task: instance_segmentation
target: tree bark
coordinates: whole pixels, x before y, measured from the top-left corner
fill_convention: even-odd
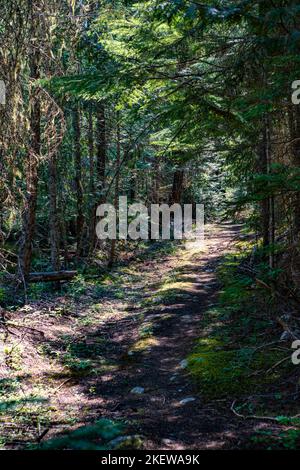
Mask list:
[[[60,243],[59,226],[59,222],[57,210],[57,159],[56,155],[52,155],[49,162],[49,215],[50,235],[51,257],[51,263],[53,271],[58,271],[60,268],[60,262],[59,249]]]
[[[105,182],[106,160],[106,128],[105,109],[103,104],[99,104],[97,112],[97,170],[98,186],[101,193],[103,193]],[[100,195],[103,196],[103,194]]]
[[[267,248],[270,244],[270,203],[269,198],[265,198],[265,199],[261,201],[261,233],[263,241],[263,246]],[[259,169],[260,173],[264,174],[268,174],[268,154],[266,149],[267,147],[267,138],[265,125],[264,124],[262,134],[263,132],[262,140],[259,149]]]
[[[290,136],[292,141],[293,163],[295,167],[300,167],[300,111],[299,106],[294,105],[290,111],[290,125],[289,123],[290,131]],[[300,229],[300,192],[296,192],[293,203],[293,216],[294,220],[293,225],[294,238],[296,241],[299,237]]]
[[[155,156],[153,163],[153,181],[151,195],[151,202],[154,204],[158,204],[160,200],[160,160],[159,156]]]
[[[90,106],[88,112],[88,125],[87,138],[88,142],[89,162],[89,201],[88,199],[89,216],[88,237],[85,249],[89,253],[94,245],[95,241],[95,201],[96,197],[95,186],[95,168],[94,151],[95,147],[94,142],[94,131],[93,112],[93,108],[94,107]]]
[[[22,235],[19,254],[19,264],[20,274],[26,283],[30,270],[32,259],[32,246],[35,232],[38,189],[38,174],[39,158],[41,146],[41,112],[39,96],[33,96],[32,99],[30,114],[30,146],[27,158],[26,167],[26,189],[25,206],[23,212],[23,224]],[[37,47],[31,52],[30,63],[30,72],[32,80],[38,80],[40,77],[40,53]]]
[[[120,125],[118,121],[117,126],[117,143],[116,164],[116,171],[115,188],[114,205],[117,212],[118,201],[119,195],[120,171],[121,152],[120,131]],[[115,256],[117,239],[112,239],[111,242],[110,256],[109,258],[108,267],[112,267],[115,261]]]
[[[89,189],[91,196],[94,196],[95,189],[94,178],[94,169],[95,171],[94,164],[94,130],[93,115],[93,111],[92,107],[90,107],[88,113],[88,138],[89,160]]]
[[[77,206],[76,232],[77,250],[77,258],[80,258],[83,254],[83,233],[84,223],[83,198],[82,175],[82,169],[81,146],[81,139],[80,116],[80,112],[77,104],[73,112],[73,123],[74,145],[75,169],[75,186]]]
[[[96,132],[97,146],[96,169],[97,179],[96,186],[97,200],[93,208],[93,214],[91,224],[92,229],[91,233],[90,252],[92,252],[96,245],[96,213],[98,205],[105,202],[104,195],[106,176],[107,143],[106,130],[106,125],[105,108],[103,103],[99,103],[97,110],[97,117]]]
[[[173,179],[173,184],[172,191],[170,197],[170,204],[179,203],[181,202],[182,195],[184,182],[184,171],[183,169],[179,169],[175,171]]]
[[[269,266],[272,270],[274,267],[275,260],[274,255],[275,231],[275,205],[274,196],[270,195],[268,200],[269,210],[269,243],[271,244],[271,248],[269,254]],[[271,165],[272,163],[270,141],[270,120],[268,114],[265,117],[265,133],[266,153],[267,169],[267,173],[270,174],[271,172]]]
[[[262,238],[264,247],[271,247],[269,254],[269,265],[271,269],[274,268],[274,257],[273,246],[275,242],[275,205],[274,196],[271,195],[262,200],[261,204]],[[260,154],[260,162],[259,166],[261,174],[269,175],[271,172],[271,162],[272,164],[270,141],[270,122],[269,118],[266,114],[263,119],[262,138],[259,154]]]

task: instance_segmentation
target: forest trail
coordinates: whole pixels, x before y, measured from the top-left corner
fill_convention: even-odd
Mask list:
[[[245,425],[233,415],[227,402],[223,408],[220,403],[204,402],[201,396],[185,369],[185,359],[192,349],[194,341],[201,335],[203,313],[217,301],[219,286],[216,275],[216,270],[224,254],[230,250],[231,243],[238,237],[240,226],[225,225],[212,227],[207,234],[203,249],[194,251],[192,246],[158,263],[157,260],[143,265],[142,274],[145,278],[146,297],[153,286],[147,286],[147,275],[154,272],[155,278],[171,278],[171,282],[164,284],[163,292],[171,294],[163,299],[159,296],[159,308],[152,308],[144,312],[144,324],[152,324],[153,336],[149,342],[149,348],[145,348],[131,360],[123,356],[124,365],[114,376],[98,385],[102,395],[108,403],[101,414],[113,419],[119,418],[135,424],[130,426],[131,433],[142,436],[145,449],[217,449],[237,447],[241,444],[241,440],[253,432],[253,428]],[[133,338],[136,332],[134,315],[132,321],[123,325],[118,321],[108,326],[116,344],[123,343],[125,349],[132,350]],[[136,387],[143,387],[144,393],[136,395],[129,392]]]
[[[101,390],[112,402],[112,411],[106,415],[113,418],[122,418],[136,423],[132,430],[143,437],[145,449],[198,449],[231,447],[233,441],[239,442],[240,423],[227,411],[211,403],[203,404],[201,395],[192,382],[185,369],[185,359],[193,347],[193,343],[201,334],[201,322],[204,311],[216,303],[219,286],[216,277],[216,270],[224,255],[229,249],[231,242],[238,236],[240,226],[224,225],[212,228],[206,235],[206,239],[202,249],[194,251],[192,247],[182,251],[174,256],[170,256],[161,263],[154,262],[144,266],[144,273],[156,271],[156,277],[174,277],[176,281],[166,284],[165,292],[169,292],[165,299],[159,298],[160,304],[158,309],[153,308],[144,313],[144,321],[153,323],[153,343],[137,360],[127,364],[120,373]],[[135,387],[143,387],[145,392],[138,396],[127,392]],[[114,324],[117,343],[122,330],[121,325]],[[127,333],[129,342],[132,330],[130,326]]]
[[[203,313],[216,302],[219,288],[215,270],[235,238],[239,236],[240,226],[210,226],[203,248],[195,250],[191,247],[161,252],[147,259],[140,258],[123,267],[117,267],[101,285],[90,286],[83,292],[75,286],[76,303],[62,296],[51,300],[33,302],[14,314],[18,321],[41,333],[41,337],[28,331],[26,349],[23,353],[22,370],[6,371],[7,380],[15,379],[20,387],[20,412],[17,416],[18,435],[8,439],[7,447],[22,447],[26,442],[45,441],[63,431],[67,432],[102,418],[126,422],[126,435],[140,435],[145,449],[206,449],[237,448],[257,423],[244,422],[232,414],[228,401],[208,402],[195,387],[185,368],[185,359],[191,352],[195,341],[201,334]],[[38,402],[35,409],[30,409],[32,397]],[[141,394],[131,393],[137,386],[143,389]],[[16,390],[11,399],[16,400]]]

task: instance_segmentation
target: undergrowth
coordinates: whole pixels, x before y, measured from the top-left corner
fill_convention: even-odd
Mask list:
[[[121,436],[124,426],[120,423],[105,419],[102,419],[89,426],[83,426],[71,432],[48,440],[40,444],[28,446],[28,450],[103,450],[107,450],[114,446],[114,439]]]
[[[189,370],[194,379],[197,383],[205,399],[226,398],[234,400],[238,398],[243,399],[253,394],[260,395],[267,389],[278,391],[280,381],[293,372],[294,368],[290,359],[291,355],[290,344],[279,341],[281,333],[276,322],[276,300],[272,291],[264,287],[272,284],[278,275],[278,271],[269,269],[263,259],[264,252],[258,248],[255,255],[256,270],[259,274],[254,276],[240,268],[253,252],[253,242],[239,242],[236,251],[227,255],[218,270],[218,276],[222,286],[217,304],[207,312],[203,321],[204,325],[204,333],[188,358]],[[259,411],[265,412],[260,402]],[[263,282],[257,282],[258,277]]]

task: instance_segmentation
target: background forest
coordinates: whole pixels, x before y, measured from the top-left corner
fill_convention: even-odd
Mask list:
[[[6,84],[6,105],[0,105],[0,322],[3,335],[3,378],[0,383],[0,413],[4,422],[3,444],[15,448],[30,444],[39,445],[44,437],[54,437],[67,426],[95,421],[95,412],[79,412],[74,404],[69,416],[61,416],[58,404],[45,405],[39,398],[43,382],[21,379],[22,367],[32,372],[29,356],[53,365],[54,357],[70,375],[52,378],[55,390],[66,383],[88,387],[90,395],[101,394],[95,381],[95,357],[103,353],[86,341],[82,351],[65,324],[66,310],[77,311],[84,305],[89,314],[80,319],[82,328],[90,325],[91,298],[107,312],[106,297],[133,303],[142,311],[154,308],[148,298],[128,297],[132,282],[137,291],[148,289],[147,266],[132,264],[150,258],[150,271],[169,285],[165,299],[165,286],[147,293],[154,305],[182,297],[179,268],[172,266],[172,273],[161,272],[154,259],[163,260],[181,248],[178,243],[139,243],[121,240],[101,242],[96,238],[96,206],[107,201],[116,205],[120,195],[127,196],[129,203],[204,203],[206,220],[212,240],[228,222],[238,229],[228,240],[231,251],[217,266],[208,266],[207,273],[215,270],[222,289],[211,308],[206,307],[203,327],[206,332],[194,350],[192,339],[183,348],[189,373],[209,399],[229,400],[221,416],[253,417],[251,432],[244,426],[245,441],[225,444],[230,448],[240,446],[299,447],[299,422],[296,403],[298,395],[298,369],[290,363],[291,343],[299,336],[300,256],[300,105],[292,104],[292,83],[300,78],[300,6],[296,0],[198,0],[134,1],[52,0],[0,0],[0,78]],[[123,433],[118,426],[124,417],[104,413],[105,420],[91,430],[82,427],[72,446],[70,436],[48,442],[56,448],[77,448],[85,438],[84,449],[102,439],[101,445]],[[31,327],[41,324],[56,311],[56,326],[66,338],[41,344],[23,336]],[[155,344],[155,335],[146,321],[131,350],[141,355]],[[129,440],[131,447],[140,446],[144,427]],[[105,358],[98,375],[114,370]],[[274,428],[256,427],[258,416]],[[28,357],[20,349],[24,341],[30,341]],[[40,319],[34,316],[45,308],[49,314]],[[49,425],[56,420],[65,423],[63,427]],[[133,278],[145,270],[145,280]],[[17,429],[8,437],[11,421]],[[193,314],[190,305],[185,305],[188,315]],[[19,391],[24,380],[25,396]],[[240,424],[232,424],[238,435]]]

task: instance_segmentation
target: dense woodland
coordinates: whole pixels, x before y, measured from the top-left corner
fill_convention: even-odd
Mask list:
[[[168,0],[164,1],[24,0],[0,1],[0,78],[6,84],[6,104],[0,106],[0,311],[1,340],[0,419],[4,425],[1,440],[4,448],[44,447],[49,448],[104,448],[124,443],[130,447],[175,448],[179,441],[183,448],[205,448],[212,440],[227,448],[247,447],[300,448],[298,367],[291,363],[291,343],[299,338],[300,271],[300,106],[292,102],[293,82],[300,79],[300,6],[296,0]],[[163,435],[153,429],[161,417],[138,418],[118,407],[120,396],[111,404],[114,414],[90,402],[84,411],[73,404],[71,416],[61,416],[58,403],[43,405],[35,386],[46,387],[40,376],[45,364],[61,364],[63,372],[48,385],[58,392],[72,386],[95,399],[110,393],[101,388],[99,376],[111,373],[123,395],[130,394],[123,371],[135,367],[132,357],[142,358],[158,347],[155,320],[145,322],[149,311],[178,304],[185,305],[183,315],[193,317],[195,305],[201,306],[201,318],[195,317],[192,336],[173,357],[183,361],[192,388],[189,408],[198,392],[207,400],[218,400],[225,404],[211,425],[189,440],[189,426],[197,426],[198,414],[175,415],[183,437]],[[182,243],[122,240],[101,241],[96,237],[97,207],[106,201],[117,206],[119,196],[128,196],[128,202],[205,204],[208,243],[216,238],[210,252],[217,257],[202,270],[208,290],[216,281],[219,288],[203,300],[188,301],[185,282],[203,258],[192,255],[187,272],[171,264],[174,257],[183,262]],[[102,309],[119,308],[116,320],[110,320],[97,332],[98,337],[120,337],[120,350],[90,351],[90,333],[101,320]],[[122,310],[117,301],[138,309],[141,338],[128,326],[134,336],[122,345]],[[116,361],[95,375],[97,355]],[[65,311],[83,311],[85,316],[76,333],[73,326],[80,321]],[[178,319],[174,318],[166,330],[184,332]],[[225,438],[224,420],[232,425],[233,438]],[[40,367],[37,380],[29,357]],[[92,319],[94,304],[100,305],[97,319]],[[61,330],[61,343],[53,338]],[[264,432],[257,434],[258,419]],[[72,437],[75,423],[80,430]],[[32,379],[21,378],[30,372]]]

